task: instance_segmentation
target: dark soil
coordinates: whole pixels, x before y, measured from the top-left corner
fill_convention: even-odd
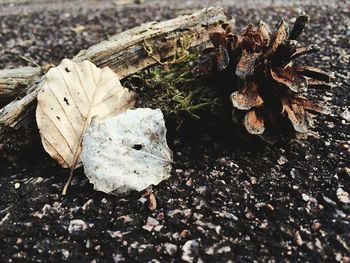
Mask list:
[[[310,97],[332,104],[333,114],[329,116],[317,116],[313,134],[307,140],[285,139],[272,147],[256,142],[248,143],[237,138],[230,127],[223,124],[211,129],[205,123],[194,122],[179,134],[170,129],[169,143],[174,152],[176,162],[171,179],[153,188],[158,203],[155,212],[149,211],[147,201],[139,192],[120,198],[94,191],[82,172],[78,171],[68,195],[63,197],[61,191],[70,173],[60,168],[40,149],[14,166],[0,166],[0,262],[7,262],[182,262],[250,262],[255,261],[350,262],[350,203],[336,195],[343,189],[345,195],[350,192],[350,122],[342,114],[350,105],[350,66],[350,4],[328,0],[329,6],[312,4],[310,0],[303,6],[276,1],[280,4],[267,7],[258,4],[253,8],[225,4],[228,13],[237,19],[236,30],[261,18],[271,25],[276,25],[280,17],[293,18],[304,8],[311,16],[311,21],[302,39],[304,44],[317,43],[322,47],[321,52],[301,61],[334,72],[336,77],[334,89],[311,91]],[[113,5],[85,5],[81,8],[52,8],[48,11],[35,9],[26,13],[4,15],[4,8],[0,17],[0,68],[18,67],[27,63],[20,56],[30,57],[42,65],[48,62],[57,64],[63,57],[72,57],[80,50],[98,42],[113,34],[147,21],[167,19],[187,12],[178,4],[158,4],[152,3],[113,8]],[[76,219],[82,219],[88,228],[80,231],[69,231],[68,226]],[[144,227],[151,216],[160,224],[153,228]],[[198,1],[186,1],[186,7],[198,8]]]

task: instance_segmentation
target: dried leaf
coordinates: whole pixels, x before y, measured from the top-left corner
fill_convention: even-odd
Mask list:
[[[244,120],[244,124],[248,132],[251,134],[257,135],[262,134],[264,133],[265,129],[264,121],[262,117],[258,115],[256,111],[254,110],[250,110],[245,116]]]
[[[306,78],[302,77],[298,73],[293,67],[288,66],[285,68],[279,67],[271,69],[271,75],[273,79],[279,83],[284,85],[294,92],[298,92],[297,93],[306,91],[307,89],[307,82]]]
[[[172,165],[172,153],[167,144],[165,123],[162,112],[158,109],[156,110],[139,108],[135,110],[129,110],[99,123],[93,121],[84,136],[81,158],[84,166],[84,171],[96,190],[114,194],[124,194],[128,193],[132,190],[141,191],[152,185],[157,185],[163,180],[169,178]]]
[[[308,131],[304,108],[301,106],[297,104],[291,103],[287,100],[282,98],[281,103],[282,101],[283,111],[281,112],[286,112],[288,116],[288,117],[292,124],[295,130],[296,131],[302,133],[307,133]]]
[[[242,55],[238,64],[237,65],[235,73],[237,77],[241,78],[242,79],[246,79],[251,76],[253,75],[255,66],[258,58],[260,57],[260,53],[251,53],[245,50],[243,50]]]
[[[259,95],[257,86],[255,82],[247,82],[247,83],[244,90],[242,91],[237,91],[232,93],[231,95],[231,99],[233,106],[234,107],[241,110],[248,110],[254,107],[259,107],[263,105],[263,100]]]
[[[44,147],[51,157],[58,161],[62,167],[74,169],[79,166],[80,162],[79,158],[81,150],[81,141],[86,129],[89,126],[92,116],[100,120],[123,111],[133,106],[135,102],[135,93],[132,92],[122,87],[117,76],[111,69],[107,68],[99,69],[92,63],[88,61],[75,63],[68,59],[64,59],[59,66],[50,69],[46,75],[46,79],[44,84],[38,95],[38,102],[36,114],[36,118],[42,141]]]

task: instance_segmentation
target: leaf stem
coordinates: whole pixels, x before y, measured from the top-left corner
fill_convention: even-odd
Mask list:
[[[67,191],[71,183],[74,172],[74,169],[71,169],[70,171],[70,175],[63,189],[62,194],[64,197],[67,193]]]

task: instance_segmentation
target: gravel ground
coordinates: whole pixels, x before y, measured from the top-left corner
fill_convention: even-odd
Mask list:
[[[315,4],[310,0],[305,2],[273,1],[250,1],[244,2],[220,1],[237,20],[237,29],[261,18],[275,26],[281,16],[292,19],[303,8],[311,15],[311,23],[302,38],[303,43],[318,43],[322,48],[319,55],[314,55],[304,61],[335,72],[335,89],[311,92],[310,96],[332,104],[333,114],[329,116],[317,116],[312,137],[307,140],[286,140],[272,146],[243,143],[230,135],[230,131],[223,127],[210,131],[198,124],[179,141],[169,140],[176,157],[172,178],[153,189],[157,202],[157,210],[149,211],[148,199],[138,192],[124,198],[119,198],[94,191],[80,170],[74,180],[68,196],[62,197],[60,193],[69,173],[61,169],[40,150],[15,166],[0,166],[0,262],[7,262],[181,262],[240,262],[264,261],[315,262],[350,262],[350,129],[349,104],[350,4],[343,1],[326,1],[325,5]],[[58,63],[63,57],[72,57],[80,50],[98,42],[113,34],[147,21],[168,19],[202,6],[217,3],[216,1],[185,1],[181,4],[175,0],[166,2],[152,1],[148,4],[117,7],[110,1],[66,2],[42,1],[17,7],[0,2],[0,68],[16,67],[28,63],[19,56],[30,57],[42,65],[47,62]]]

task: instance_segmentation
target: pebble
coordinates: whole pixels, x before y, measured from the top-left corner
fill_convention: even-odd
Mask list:
[[[65,259],[66,261],[66,258],[67,260],[70,254],[70,252],[68,250],[64,249],[61,250],[64,260]]]
[[[349,193],[345,191],[341,188],[338,188],[336,192],[336,194],[338,198],[342,203],[349,204],[350,202]]]
[[[302,199],[306,202],[307,202],[311,199],[310,198],[307,194],[303,193],[302,195]]]
[[[70,234],[77,233],[84,231],[88,228],[87,224],[82,220],[80,219],[77,219],[70,221],[69,228],[68,226],[68,231]]]
[[[217,253],[220,254],[227,253],[231,252],[231,247],[229,246],[225,246],[217,250]]]
[[[14,187],[16,190],[20,188],[20,183],[16,183],[15,182]]]
[[[51,206],[49,204],[45,204],[42,209],[41,211],[37,211],[32,214],[35,217],[37,217],[41,219],[43,216],[47,216],[49,213],[51,209]]]
[[[339,115],[341,116],[341,117],[347,121],[350,122],[350,112],[348,108],[347,109]]]
[[[182,250],[182,254],[181,259],[186,262],[192,263],[198,255],[199,251],[199,244],[197,240],[189,240],[183,245]]]
[[[181,231],[180,236],[179,234],[180,238],[185,239],[191,235],[191,232],[189,230],[185,229],[186,230]]]
[[[85,211],[90,208],[90,207],[93,203],[94,202],[93,199],[90,199],[85,203],[84,204],[82,207],[82,210]]]
[[[177,251],[177,246],[175,244],[169,243],[168,242],[164,244],[164,247],[167,254],[171,256],[175,255]]]
[[[145,224],[142,228],[146,230],[147,231],[151,232],[154,228],[160,224],[158,220],[152,217],[148,217],[147,219],[146,226]]]

